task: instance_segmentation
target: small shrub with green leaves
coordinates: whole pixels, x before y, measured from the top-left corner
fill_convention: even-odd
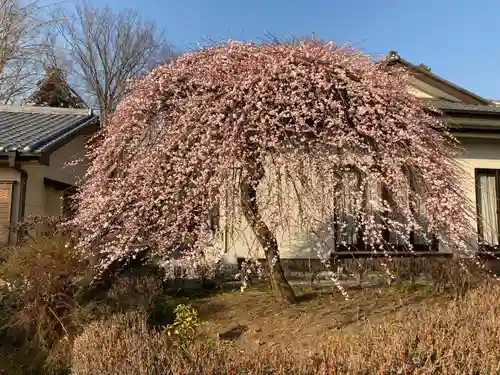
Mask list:
[[[175,313],[174,311],[179,302],[179,299],[173,298],[167,295],[161,294],[156,297],[152,302],[147,311],[147,320],[149,325],[154,328],[160,329],[166,325],[172,323],[175,318]]]
[[[188,342],[192,341],[195,335],[196,331],[200,324],[197,312],[194,308],[189,305],[180,304],[174,309],[175,317],[174,322],[165,326],[165,330],[168,335],[177,339],[178,342],[182,344]]]

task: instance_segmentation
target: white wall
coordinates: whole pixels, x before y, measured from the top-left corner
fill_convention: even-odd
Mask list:
[[[500,169],[500,139],[489,138],[462,138],[460,140],[466,151],[463,156],[459,159],[460,165],[464,173],[463,185],[466,190],[467,196],[474,206],[477,205],[476,192],[475,169]],[[471,224],[477,229],[477,222],[475,219],[471,219]]]
[[[85,145],[89,136],[85,135],[82,135],[77,137],[51,154],[50,157],[49,166],[44,169],[44,176],[51,179],[72,185],[78,185],[79,179],[83,176],[88,165],[88,161],[84,159],[85,151]],[[68,166],[68,163],[79,160],[83,159],[75,165]]]
[[[26,163],[21,166],[28,174],[25,215],[41,215],[54,216],[62,214],[61,192],[56,189],[45,185],[44,178],[49,178],[53,180],[71,185],[77,185],[79,181],[83,176],[87,165],[85,159],[75,165],[68,166],[67,164],[73,161],[83,158],[85,149],[85,143],[89,136],[79,136],[50,155],[49,166],[42,165],[38,163]]]
[[[476,199],[475,182],[475,168],[483,168],[500,169],[500,139],[463,138],[459,139],[466,150],[458,160],[463,173],[463,185],[466,190],[468,197],[475,210]],[[237,257],[248,257],[250,252],[255,257],[263,257],[263,252],[258,244],[256,239],[244,218],[240,218],[240,222],[229,228],[228,232],[233,234],[228,237],[227,245],[228,253],[226,257],[228,261],[234,262]],[[296,226],[292,224],[286,231],[279,230],[275,231],[280,249],[281,258],[315,258],[317,253],[315,250],[311,249],[307,233],[303,232]],[[327,239],[328,246],[333,249],[333,241]],[[471,224],[476,228],[477,224],[473,218]],[[292,210],[296,212],[293,204],[291,204]],[[262,216],[266,217],[265,209]]]

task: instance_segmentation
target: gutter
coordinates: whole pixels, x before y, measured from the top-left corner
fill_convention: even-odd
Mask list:
[[[444,118],[442,119],[455,131],[462,131],[466,130],[472,132],[478,132],[491,131],[496,132],[500,131],[500,118],[498,117],[495,118],[489,117],[480,118],[476,117],[468,117],[467,116],[463,117]]]
[[[469,109],[449,108],[436,106],[437,109],[443,112],[448,115],[461,115],[465,117],[482,117],[495,118],[500,119],[500,112],[497,110],[491,110],[480,108],[482,109]]]
[[[21,179],[20,178],[19,200],[19,204],[17,216],[18,222],[23,222],[25,213],[26,191],[28,175],[26,171],[19,166],[18,161],[18,154],[15,150],[14,152],[8,152],[9,167],[20,173]],[[18,231],[16,241],[17,245],[20,241],[23,234]],[[10,233],[9,235],[9,242],[10,240]]]
[[[48,165],[48,158],[45,154],[37,153],[20,153],[17,151],[12,150],[14,151],[10,151],[0,152],[0,160],[8,161],[9,165],[11,164],[11,154],[16,152],[16,156],[15,160],[17,165],[20,161],[26,162],[31,161],[37,161],[41,164],[46,165]]]

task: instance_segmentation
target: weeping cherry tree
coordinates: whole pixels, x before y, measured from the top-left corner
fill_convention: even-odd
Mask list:
[[[350,245],[350,234],[356,228],[356,244],[374,252],[389,252],[395,240],[412,252],[415,235],[428,245],[434,240],[454,252],[468,254],[473,233],[470,218],[473,212],[460,187],[460,172],[454,162],[458,147],[438,112],[408,93],[409,75],[348,48],[312,41],[296,45],[239,43],[211,46],[185,55],[171,63],[161,66],[134,82],[104,130],[103,141],[89,152],[92,162],[77,197],[78,212],[74,220],[81,231],[79,249],[101,255],[103,269],[116,260],[134,253],[143,244],[151,246],[167,261],[179,252],[179,244],[186,243],[180,256],[194,267],[209,244],[217,242],[208,219],[215,206],[224,225],[237,221],[249,226],[259,249],[248,257],[265,256],[268,276],[274,291],[284,301],[293,302],[295,297],[281,267],[278,235],[293,226],[312,234],[321,222],[338,240],[335,246]],[[319,251],[324,260],[330,253]]]

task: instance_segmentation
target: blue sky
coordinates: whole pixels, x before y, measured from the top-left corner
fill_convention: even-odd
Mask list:
[[[500,0],[293,0],[174,0],[106,0],[113,9],[130,8],[139,11],[145,18],[156,21],[159,26],[165,28],[170,41],[183,50],[192,49],[205,40],[257,40],[270,33],[281,38],[293,36],[310,35],[313,31],[319,38],[339,43],[350,42],[368,54],[385,54],[390,50],[397,50],[402,57],[414,63],[423,63],[429,66],[434,73],[478,94],[488,98],[500,99]]]

